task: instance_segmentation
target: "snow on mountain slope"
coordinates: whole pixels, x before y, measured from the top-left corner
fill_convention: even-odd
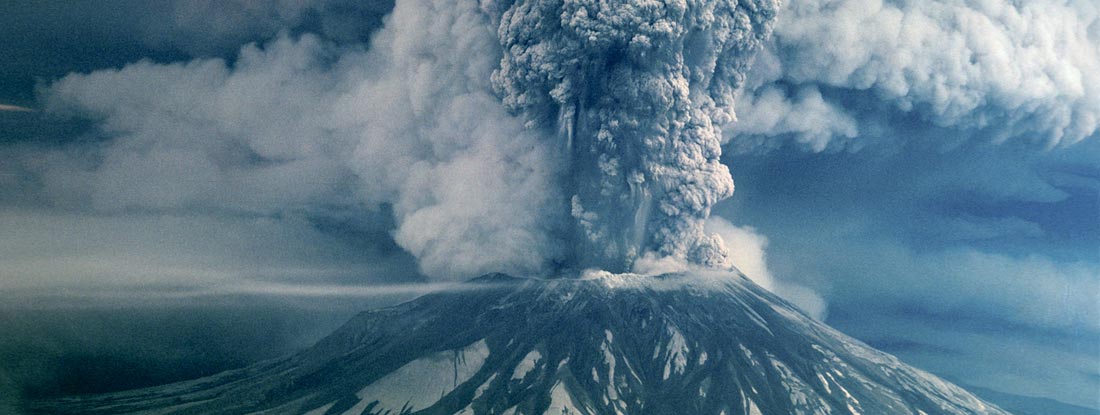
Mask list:
[[[343,413],[343,415],[358,415],[370,408],[370,412],[385,413],[400,413],[404,411],[413,411],[429,407],[455,389],[458,385],[466,382],[480,369],[489,352],[484,339],[460,350],[440,352],[413,361],[365,387],[355,395],[361,400],[354,406]],[[408,392],[416,391],[415,395]]]
[[[428,295],[398,306],[362,313],[313,347],[291,357],[190,382],[117,394],[42,402],[32,409],[45,413],[292,414],[748,414],[1006,414],[960,388],[898,361],[807,317],[792,306],[741,276],[727,273],[693,273],[654,277],[609,274],[587,279],[534,280],[493,274],[470,281],[470,290]]]

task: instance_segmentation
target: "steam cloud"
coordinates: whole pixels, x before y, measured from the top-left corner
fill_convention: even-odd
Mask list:
[[[199,59],[183,64],[135,63],[121,69],[69,75],[50,86],[42,98],[48,111],[98,120],[100,142],[73,144],[63,150],[14,152],[15,162],[45,185],[41,196],[54,206],[118,213],[136,211],[179,213],[201,211],[232,215],[303,215],[307,217],[366,218],[393,215],[393,240],[418,258],[423,273],[435,278],[460,279],[491,271],[537,275],[562,256],[556,231],[564,216],[546,208],[560,199],[555,182],[558,167],[548,142],[504,110],[489,83],[500,57],[498,42],[484,13],[472,2],[420,0],[399,3],[372,39],[372,48],[335,45],[308,34],[295,39],[285,35],[265,45],[246,45],[232,65],[220,59]]]
[[[719,126],[733,120],[733,91],[742,83],[752,55],[769,33],[778,4],[775,0],[657,2],[647,1],[542,0],[489,2],[486,8],[498,23],[504,55],[492,79],[508,108],[524,113],[531,125],[555,128],[569,163],[571,176],[565,179],[570,192],[572,217],[577,221],[574,260],[580,267],[594,267],[617,272],[630,270],[635,259],[650,253],[710,266],[729,266],[728,255],[718,235],[704,233],[703,224],[713,205],[732,194],[734,187],[728,170],[719,160],[721,154]]]
[[[875,134],[883,113],[847,105],[851,99],[869,100],[938,125],[1002,140],[1024,137],[1044,145],[1064,145],[1095,135],[1100,121],[1099,7],[1087,1],[1044,1],[1024,5],[994,0],[970,7],[945,0],[915,3],[862,0],[796,0],[781,7],[775,0],[607,1],[581,0],[412,0],[397,2],[376,31],[359,28],[348,33],[373,32],[369,43],[334,41],[355,36],[282,34],[267,43],[246,45],[232,62],[207,57],[173,65],[141,61],[122,68],[66,76],[42,90],[44,112],[96,120],[95,138],[44,149],[31,144],[6,145],[3,160],[20,174],[0,177],[4,203],[40,203],[59,208],[113,213],[140,212],[348,218],[390,216],[392,220],[360,225],[391,231],[394,242],[417,258],[421,271],[430,277],[456,279],[496,271],[530,275],[593,267],[624,272],[645,255],[723,267],[732,262],[720,237],[703,229],[711,208],[734,191],[729,171],[719,160],[723,143],[738,148],[795,137],[812,150],[858,145]],[[311,14],[329,15],[342,1],[284,2],[258,32],[301,27]],[[374,16],[386,7],[384,0],[362,12]]]
[[[904,119],[888,119],[889,110],[956,130],[940,140],[976,140],[995,143],[1013,140],[1044,148],[1069,145],[1097,135],[1100,123],[1100,2],[1075,0],[1045,0],[1021,2],[1006,0],[971,2],[948,0],[912,1],[866,0],[799,0],[786,3],[768,46],[760,56],[736,106],[741,120],[727,137],[740,150],[763,144],[773,146],[789,138],[813,151],[862,147],[872,140],[890,140],[891,124],[910,122]]]
[[[96,119],[103,141],[51,153],[46,164],[36,150],[18,161],[46,184],[43,197],[56,206],[89,206],[105,212],[206,210],[263,215],[289,213],[353,216],[361,209],[392,211],[395,242],[416,257],[423,273],[438,278],[463,278],[489,271],[541,274],[592,267],[626,272],[638,256],[649,254],[708,265],[731,265],[721,239],[702,230],[711,207],[734,191],[729,171],[720,161],[720,125],[732,120],[733,93],[744,79],[750,57],[767,35],[777,6],[774,1],[608,2],[466,2],[419,0],[398,3],[367,48],[335,44],[310,35],[245,46],[232,64],[216,59],[197,59],[185,64],[134,63],[122,69],[70,75],[51,85],[41,98],[49,112]]]

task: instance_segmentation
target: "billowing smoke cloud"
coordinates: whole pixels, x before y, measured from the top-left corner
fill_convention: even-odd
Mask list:
[[[214,282],[284,273],[337,276],[340,283],[387,272],[395,280],[416,280],[407,250],[428,277],[459,279],[491,271],[538,275],[586,267],[640,270],[646,261],[680,270],[684,261],[735,266],[820,319],[827,310],[822,298],[792,280],[826,293],[833,315],[865,313],[868,305],[943,316],[974,311],[1017,327],[1097,332],[1095,239],[1089,236],[1096,192],[1071,195],[1066,186],[1094,189],[1100,104],[1100,4],[1089,0],[790,0],[780,7],[769,0],[554,0],[300,0],[164,1],[156,8],[135,0],[69,1],[41,21],[23,18],[44,0],[14,5],[4,32],[16,41],[2,72],[49,78],[77,69],[113,67],[145,55],[167,64],[144,61],[64,78],[43,86],[39,102],[7,101],[39,112],[1,111],[9,119],[71,115],[79,121],[58,124],[24,137],[0,127],[0,218],[8,287],[77,282],[91,285]],[[932,146],[872,160],[845,151],[811,157],[782,150],[765,154],[754,172],[744,170],[756,154],[733,159],[749,197],[717,208],[759,230],[704,217],[734,189],[727,170],[719,162],[719,127],[728,151],[796,144],[811,151],[851,150],[885,144],[889,149],[927,140]],[[1033,170],[1043,159],[1009,157],[1018,146],[983,146],[984,155],[958,143],[1000,143],[1022,143],[1025,150],[1063,145],[1057,169]],[[958,201],[977,205],[942,215],[922,211]],[[284,285],[246,282],[231,289],[280,292]],[[74,138],[51,133],[90,122],[94,127]],[[343,244],[327,232],[352,230],[361,244]],[[0,413],[12,397],[0,373]],[[1042,382],[1066,396],[1084,394],[1055,382]],[[66,65],[58,65],[45,50],[66,51]],[[385,248],[359,257],[357,249],[378,244]],[[934,249],[946,239],[956,241],[945,254]],[[324,282],[298,296],[327,292]],[[775,14],[779,15],[772,38],[764,40]],[[749,54],[763,47],[748,70]]]
[[[208,211],[256,215],[355,216],[369,211],[393,216],[393,240],[418,258],[422,271],[431,276],[461,278],[492,270],[534,275],[587,266],[625,272],[644,254],[724,267],[732,262],[721,238],[702,227],[713,206],[734,191],[728,169],[720,163],[722,125],[737,145],[756,145],[752,138],[795,137],[813,150],[862,145],[895,112],[914,114],[927,122],[996,140],[1020,137],[1047,145],[1076,142],[1096,133],[1100,108],[1097,7],[1085,2],[1016,5],[993,0],[974,7],[946,2],[907,3],[799,0],[781,10],[775,36],[750,71],[751,56],[765,43],[779,6],[774,0],[665,2],[523,1],[456,2],[420,0],[398,3],[367,45],[345,45],[318,37],[284,35],[264,46],[246,45],[232,63],[206,58],[178,64],[135,63],[122,69],[68,76],[46,89],[42,100],[48,111],[98,120],[98,139],[44,154],[33,149],[15,161],[43,185],[42,198],[55,206],[106,211]],[[332,2],[288,3],[264,9],[292,22]],[[886,101],[890,111],[859,106]]]
[[[16,0],[4,2],[4,13],[0,15],[0,37],[7,40],[0,48],[0,102],[35,108],[35,84],[61,77],[71,72],[84,72],[107,68],[118,68],[143,58],[150,58],[162,62],[187,60],[203,57],[232,58],[245,43],[269,41],[283,31],[295,35],[310,33],[337,44],[353,45],[365,43],[394,7],[394,0],[158,0],[152,3],[142,0]]]
[[[775,278],[769,267],[766,252],[769,239],[750,226],[736,226],[721,217],[711,217],[705,224],[706,230],[720,236],[730,254],[730,259],[736,268],[757,284],[777,294],[796,305],[813,317],[823,321],[827,313],[827,304],[820,295],[808,287]]]
[[[887,140],[893,126],[910,124],[913,119],[956,130],[951,134],[941,134],[938,140],[1019,141],[1042,147],[1068,145],[1096,135],[1100,122],[1100,3],[1085,0],[987,1],[798,0],[786,3],[768,47],[759,59],[736,107],[741,121],[729,132],[738,135],[734,147],[749,148],[791,139],[813,151],[866,146],[867,142]]]
[[[297,39],[284,36],[263,46],[246,45],[232,65],[216,58],[173,64],[136,63],[121,69],[69,75],[47,88],[41,99],[50,112],[97,120],[96,140],[81,140],[60,150],[21,152],[15,163],[31,173],[49,205],[106,212],[202,212],[233,215],[295,215],[347,218],[380,216],[376,212],[392,212],[395,242],[418,258],[423,272],[437,278],[463,278],[490,270],[535,275],[562,258],[562,244],[556,239],[564,213],[555,180],[559,166],[549,142],[505,111],[490,85],[491,73],[500,61],[499,43],[485,15],[473,2],[425,1],[401,2],[366,50],[336,46],[308,34]]]
[[[743,81],[752,55],[767,36],[777,5],[774,0],[663,2],[464,2],[420,0],[398,3],[368,47],[330,42],[323,37],[282,35],[265,45],[246,45],[233,62],[201,58],[186,63],[160,64],[144,61],[115,70],[69,75],[46,88],[40,100],[50,114],[69,114],[96,121],[95,141],[84,140],[46,154],[31,148],[15,160],[43,186],[42,197],[53,206],[109,212],[212,212],[224,214],[354,217],[372,211],[392,214],[394,241],[418,259],[421,270],[432,277],[463,278],[492,270],[531,275],[594,267],[624,272],[643,254],[715,266],[731,265],[720,238],[702,230],[711,207],[734,191],[728,169],[720,163],[720,125],[732,120],[733,92]],[[267,10],[292,20],[317,4],[280,2]]]
[[[634,260],[647,253],[713,266],[730,265],[720,237],[703,232],[703,223],[713,205],[732,194],[734,185],[727,168],[720,161],[720,126],[733,120],[733,91],[742,83],[752,56],[768,35],[778,5],[775,0],[733,1],[698,0],[674,2],[632,1],[597,1],[501,0],[487,3],[485,7],[499,24],[499,37],[505,53],[492,79],[508,107],[524,114],[531,125],[557,129],[559,142],[570,161],[569,193],[571,214],[576,221],[575,262],[582,267],[596,267],[612,271],[629,271]]]

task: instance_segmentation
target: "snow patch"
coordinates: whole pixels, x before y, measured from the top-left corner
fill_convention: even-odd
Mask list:
[[[825,378],[821,373],[817,373],[817,376],[823,386],[828,394],[832,394],[832,392],[828,382],[827,382]]]
[[[739,296],[735,295],[732,298],[736,300],[753,322],[774,337],[774,335],[765,319],[758,313]]]
[[[624,405],[619,399],[618,391],[615,384],[616,380],[615,372],[616,368],[616,359],[611,350],[611,345],[613,341],[613,334],[609,331],[605,330],[605,340],[600,347],[604,358],[604,362],[608,369],[605,400],[616,404],[615,407],[616,411],[622,410]]]
[[[752,399],[748,400],[748,415],[762,415],[762,413],[758,406],[755,403],[755,402],[751,400]]]
[[[863,415],[849,403],[847,406],[848,409],[852,415]]]
[[[427,408],[468,380],[479,371],[490,352],[484,339],[483,339],[462,349],[439,352],[411,362],[365,387],[356,394],[361,400],[354,406],[342,414],[347,415],[359,415],[373,402],[379,402],[373,410],[383,413],[388,410],[399,414],[403,409],[414,410]]]
[[[846,405],[849,411],[854,415],[862,415],[856,408],[861,404],[855,397],[850,394],[848,390],[838,383],[837,386],[847,399]]]
[[[551,401],[549,408],[543,413],[546,415],[578,415],[587,414],[587,412],[580,409],[576,405],[571,394],[565,386],[560,381],[555,384],[550,393]]]
[[[523,380],[529,372],[534,369],[542,357],[541,353],[537,350],[533,350],[527,354],[521,362],[517,364],[511,377],[512,380]]]
[[[489,388],[491,384],[495,379],[498,374],[494,373],[481,385],[476,389],[472,400],[476,400]]]
[[[769,360],[773,368],[782,379],[782,384],[786,387],[791,402],[795,408],[797,413],[802,413],[825,414],[830,405],[824,400],[808,385],[785,364],[777,359],[768,352],[766,356]]]
[[[663,374],[663,379],[667,381],[672,373],[679,374],[683,374],[687,364],[687,358],[689,351],[686,340],[678,329],[671,325],[667,325],[666,330],[670,337],[665,349],[665,364]]]
[[[323,406],[316,408],[305,413],[304,415],[322,415],[326,413],[331,407],[335,405],[336,402],[334,401]]]
[[[762,415],[762,412],[752,399],[746,397],[744,392],[742,389],[740,392],[742,402],[745,402],[745,406],[744,413],[748,415]],[[724,409],[722,413],[725,413]]]

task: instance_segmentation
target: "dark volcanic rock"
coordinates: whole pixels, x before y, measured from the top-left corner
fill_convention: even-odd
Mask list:
[[[362,313],[310,349],[290,357],[195,381],[117,394],[42,402],[32,409],[45,413],[190,413],[433,414],[1005,414],[1001,410],[948,383],[896,360],[805,316],[794,307],[739,275],[724,273],[695,273],[658,276],[610,275],[587,279],[533,280],[492,274],[468,282],[461,291],[431,294],[394,307]]]

